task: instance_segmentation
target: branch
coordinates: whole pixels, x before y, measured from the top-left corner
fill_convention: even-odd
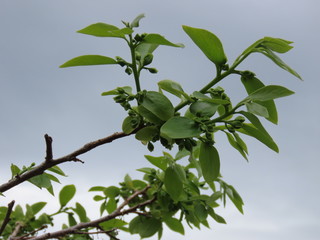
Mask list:
[[[1,235],[4,230],[6,226],[9,223],[10,219],[11,221],[10,216],[12,212],[13,207],[15,203],[14,199],[13,201],[11,201],[8,205],[8,207],[6,215],[0,228],[0,237]]]
[[[55,159],[52,159],[52,138],[46,134],[45,137],[47,149],[46,160],[25,173],[16,176],[16,177],[1,185],[0,186],[0,192],[4,192],[31,178],[42,174],[48,169],[56,165],[64,163],[73,161],[78,162],[79,160],[77,157],[97,147],[111,142],[117,139],[125,137],[135,133],[139,128],[129,134],[122,132],[117,132],[109,136],[88,143],[79,149],[63,157]]]
[[[54,232],[50,233],[46,233],[42,235],[32,238],[32,240],[42,240],[55,238],[59,238],[67,235],[74,234],[79,234],[79,230],[94,227],[99,228],[99,224],[106,221],[116,218],[116,217],[125,215],[133,212],[137,209],[141,207],[146,206],[150,204],[154,201],[155,201],[155,197],[142,203],[136,205],[132,207],[125,210],[121,211],[125,206],[129,204],[130,201],[136,197],[141,194],[143,194],[151,187],[149,186],[146,187],[140,191],[138,191],[133,194],[128,198],[112,213],[108,215],[92,221],[83,223],[80,223],[71,227]],[[17,238],[21,240],[24,238]]]

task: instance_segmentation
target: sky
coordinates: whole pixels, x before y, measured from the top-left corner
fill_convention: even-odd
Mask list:
[[[293,41],[294,49],[282,56],[283,60],[300,74],[304,82],[279,68],[263,56],[253,55],[240,66],[241,70],[251,70],[266,84],[276,84],[285,86],[296,93],[290,97],[277,100],[280,124],[274,125],[264,121],[264,124],[280,148],[280,153],[276,154],[255,140],[246,138],[249,149],[249,164],[228,145],[224,135],[217,135],[217,145],[222,163],[222,173],[225,179],[239,191],[245,203],[243,216],[230,204],[217,212],[227,220],[227,226],[212,222],[212,229],[188,230],[184,236],[166,230],[163,240],[195,239],[244,240],[294,239],[317,240],[320,233],[319,151],[320,85],[319,81],[320,71],[318,64],[320,33],[317,27],[320,23],[320,2],[315,0],[272,0],[266,1],[244,0],[198,0],[154,1],[148,0],[125,1],[46,0],[0,0],[0,112],[0,182],[4,184],[10,177],[11,162],[19,166],[43,162],[45,153],[44,133],[53,137],[54,157],[60,157],[77,149],[86,143],[106,136],[121,130],[121,123],[126,114],[113,102],[112,98],[99,96],[102,92],[134,83],[119,66],[97,66],[60,69],[59,65],[74,57],[86,54],[128,57],[128,51],[119,39],[104,39],[80,34],[75,32],[97,21],[121,26],[121,20],[130,21],[140,13],[146,13],[146,18],[142,20],[138,31],[150,33],[160,33],[173,42],[180,42],[186,45],[184,49],[160,47],[156,50],[153,64],[160,72],[155,75],[144,74],[141,85],[146,89],[156,90],[158,80],[170,79],[181,83],[186,91],[190,93],[212,79],[215,73],[213,66],[182,30],[181,25],[203,28],[215,33],[222,41],[228,59],[232,62],[244,49],[257,40],[265,36],[277,37]],[[93,195],[86,191],[93,185],[116,185],[128,173],[133,177],[142,177],[135,169],[149,165],[143,156],[151,153],[132,136],[98,148],[80,158],[86,163],[67,163],[61,166],[69,177],[61,179],[62,185],[55,185],[56,193],[64,185],[73,183],[77,186],[77,196],[75,200],[90,208],[91,217],[97,216],[98,207],[91,199]],[[47,209],[52,212],[58,208],[58,201],[45,191],[41,191],[27,183],[6,192],[6,197],[0,199],[0,206],[7,205],[13,198],[20,205],[40,201],[49,201]],[[221,83],[234,102],[246,96],[238,78],[232,77]],[[163,148],[153,154],[160,155]]]

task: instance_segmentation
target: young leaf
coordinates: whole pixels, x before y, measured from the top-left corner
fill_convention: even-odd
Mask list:
[[[65,185],[61,190],[59,194],[59,199],[61,208],[67,205],[67,204],[74,196],[76,192],[76,187],[73,185]]]
[[[252,93],[246,98],[241,102],[256,101],[265,101],[272,100],[278,98],[289,96],[293,94],[294,94],[294,92],[282,86],[273,85],[270,85],[260,88]]]
[[[241,81],[245,88],[248,94],[250,94],[255,91],[265,86],[258,78],[254,77],[248,77],[242,76],[241,79]],[[268,100],[270,101],[257,101],[255,102],[263,106],[267,109],[268,113],[269,116],[266,119],[275,124],[279,123],[278,122],[278,115],[277,111],[276,106],[273,100]]]
[[[59,67],[61,68],[78,66],[99,65],[104,65],[113,64],[117,64],[117,61],[114,59],[109,57],[98,55],[84,55],[72,59],[66,62]]]
[[[233,186],[229,185],[228,184],[226,191],[227,194],[230,199],[239,211],[243,214],[243,204],[244,206],[242,198],[240,196],[234,188]]]
[[[200,164],[202,171],[203,176],[206,181],[206,182],[210,183],[216,179],[219,175],[220,171],[220,160],[218,152],[214,146],[206,144],[207,143],[201,143],[200,148],[200,153],[199,158]]]
[[[177,232],[183,235],[184,235],[184,228],[181,222],[177,219],[172,217],[169,217],[164,219],[165,224],[173,231]]]
[[[189,118],[185,117],[173,117],[170,119],[161,127],[160,132],[162,136],[174,139],[180,139],[185,138],[196,137],[200,135],[202,131],[201,131],[200,127],[196,124],[196,122]]]
[[[166,121],[174,115],[174,108],[172,104],[169,99],[162,94],[158,92],[152,91],[148,91],[150,92],[147,92],[142,101],[141,106],[142,106],[153,114],[157,117],[163,121]]]
[[[120,29],[115,26],[109,24],[103,23],[97,23],[90,25],[76,32],[86,34],[98,37],[108,37],[125,38],[125,34],[126,35],[133,33],[133,30],[129,28],[126,28]]]
[[[178,201],[183,191],[183,184],[180,178],[180,177],[175,170],[173,166],[169,166],[165,171],[164,183],[166,190],[171,197],[174,201]]]
[[[50,189],[48,188],[52,187],[50,179],[46,174],[42,174],[37,176],[31,178],[31,179],[27,180],[30,182],[41,189],[42,188]]]
[[[125,118],[122,124],[122,129],[124,133],[129,134],[133,132],[136,129],[132,127],[132,120],[135,119],[131,117],[129,116]]]
[[[54,166],[50,168],[47,170],[53,172],[62,176],[67,176],[61,169],[61,168],[57,166]]]
[[[131,22],[130,27],[135,28],[139,27],[139,23],[141,19],[145,17],[145,14],[141,14],[139,15]]]
[[[242,111],[239,112],[239,113],[246,117],[254,126],[256,128],[260,131],[263,132],[263,133],[271,138],[271,137],[264,127],[263,126],[260,121],[258,117],[257,117],[253,114],[248,112]]]
[[[106,209],[109,214],[110,214],[116,210],[117,206],[117,202],[115,198],[110,198],[107,203],[106,205]]]
[[[224,52],[222,44],[218,37],[212,33],[206,30],[202,29],[195,28],[187,26],[183,26],[183,29],[188,35],[192,40],[201,50],[207,57],[207,58],[215,64],[219,66],[220,66],[224,65],[227,61],[227,59]]]
[[[246,155],[246,153],[242,147],[238,143],[230,133],[226,132],[225,132],[227,136],[229,142],[232,147],[234,147],[248,162],[248,159]]]
[[[79,203],[77,202],[76,204],[76,208],[74,210],[77,214],[79,216],[80,222],[87,222],[88,220],[85,208]]]
[[[278,38],[266,37],[264,37],[263,40],[260,45],[261,45],[273,51],[280,53],[285,53],[287,52],[293,48],[293,47],[289,45],[293,42]]]
[[[263,117],[268,118],[269,116],[268,109],[263,106],[255,102],[248,102],[250,103],[246,103],[247,110],[252,113]]]
[[[76,225],[77,223],[74,217],[73,218],[73,214],[69,213],[68,215],[68,219],[69,225],[70,227]]]
[[[261,142],[274,151],[278,153],[279,152],[279,148],[278,147],[271,137],[258,129],[254,127],[250,124],[243,124],[242,129],[238,129],[236,130],[240,132],[246,134],[255,138]]]
[[[31,206],[32,211],[34,215],[35,215],[43,209],[47,203],[45,202],[40,202],[36,203],[32,205]]]
[[[162,45],[174,47],[184,47],[184,45],[180,43],[175,44],[169,41],[162,36],[158,34],[148,34],[144,37],[143,42],[143,43],[147,43],[151,44]]]
[[[159,82],[158,81],[158,86],[162,89],[180,98],[181,98],[181,95],[188,97],[188,96],[183,90],[180,84],[174,81],[170,80],[163,80]]]
[[[168,162],[168,159],[167,158],[162,156],[160,157],[156,157],[148,155],[145,155],[145,157],[150,163],[159,168],[163,170],[164,171],[166,170]]]
[[[14,178],[17,174],[19,174],[21,170],[20,169],[19,167],[13,164],[11,164],[11,169],[12,177],[10,178]]]

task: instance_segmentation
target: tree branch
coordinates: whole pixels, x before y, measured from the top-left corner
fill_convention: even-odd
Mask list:
[[[42,235],[32,238],[32,240],[42,240],[62,237],[65,236],[72,234],[79,234],[79,230],[94,227],[99,228],[99,224],[106,221],[116,218],[116,217],[125,215],[134,212],[139,208],[151,204],[156,199],[155,197],[144,202],[136,205],[132,207],[125,210],[121,211],[125,206],[129,204],[130,201],[139,195],[143,194],[151,187],[149,186],[148,186],[143,189],[134,193],[128,198],[112,213],[108,215],[92,221],[88,222],[83,222],[68,228],[64,229],[54,232],[50,233],[46,233]],[[22,240],[25,238],[18,238],[15,240]]]
[[[46,160],[25,173],[18,175],[6,183],[0,185],[0,191],[2,193],[35,176],[43,174],[46,170],[56,165],[61,164],[67,162],[75,161],[79,161],[78,156],[83,154],[97,147],[111,142],[117,139],[125,137],[135,133],[139,128],[129,134],[122,132],[117,132],[111,135],[86,144],[79,149],[63,157],[55,159],[52,159],[52,138],[47,135],[45,135],[47,150]]]
[[[11,219],[10,218],[14,204],[15,204],[15,201],[14,200],[12,201],[8,204],[8,207],[5,218],[4,219],[0,228],[0,237],[2,233],[3,232],[7,224],[8,224]]]

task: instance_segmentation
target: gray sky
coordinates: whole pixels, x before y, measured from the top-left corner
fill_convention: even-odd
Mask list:
[[[0,0],[0,107],[1,111],[0,138],[0,182],[6,182],[10,176],[9,168],[11,163],[19,165],[42,161],[45,153],[43,134],[47,133],[54,138],[54,156],[58,157],[73,151],[87,142],[103,137],[121,129],[121,122],[125,114],[110,98],[100,96],[101,92],[134,83],[118,66],[81,67],[64,69],[57,68],[68,59],[85,54],[99,54],[109,56],[128,56],[125,44],[117,39],[106,39],[77,34],[76,31],[92,23],[103,22],[121,26],[120,20],[131,20],[140,13],[145,13],[147,17],[141,21],[140,31],[160,33],[172,41],[184,43],[186,47],[182,49],[158,47],[153,65],[160,71],[157,75],[143,75],[142,88],[156,89],[157,80],[170,79],[180,82],[188,92],[198,89],[215,76],[212,65],[183,32],[181,24],[208,29],[214,33],[222,40],[226,54],[231,62],[250,44],[265,36],[278,37],[294,41],[294,49],[281,57],[303,77],[304,83],[279,68],[262,56],[252,55],[240,68],[254,71],[265,84],[281,84],[296,92],[293,96],[278,100],[279,126],[264,123],[281,149],[277,155],[256,141],[248,139],[250,161],[248,165],[237,152],[227,145],[223,135],[217,136],[222,163],[222,173],[227,181],[236,187],[245,201],[245,215],[240,215],[230,203],[226,209],[220,208],[218,212],[227,219],[228,225],[212,224],[212,229],[188,230],[185,237],[167,231],[163,239],[169,240],[190,239],[248,240],[291,239],[317,240],[320,232],[319,157],[320,142],[319,109],[320,98],[318,92],[320,88],[318,63],[320,34],[318,29],[320,22],[319,12],[320,4],[315,0],[273,0],[265,1],[243,0],[216,1],[208,0],[151,1],[143,0],[130,1],[74,0],[65,1],[15,0]],[[134,177],[142,177],[135,169],[148,165],[143,157],[148,151],[131,137],[102,147],[82,157],[84,165],[69,163],[62,166],[70,177],[62,179],[62,184],[76,183],[79,194],[77,200],[92,208],[91,195],[85,192],[93,185],[115,185],[128,173]],[[7,193],[7,198],[0,198],[0,205],[4,205],[13,199],[22,204],[43,200],[50,200],[49,209],[58,209],[58,204],[47,192],[38,190],[28,182]],[[245,94],[237,78],[231,78],[221,84],[234,100],[240,100]],[[98,215],[92,212],[92,218]]]

